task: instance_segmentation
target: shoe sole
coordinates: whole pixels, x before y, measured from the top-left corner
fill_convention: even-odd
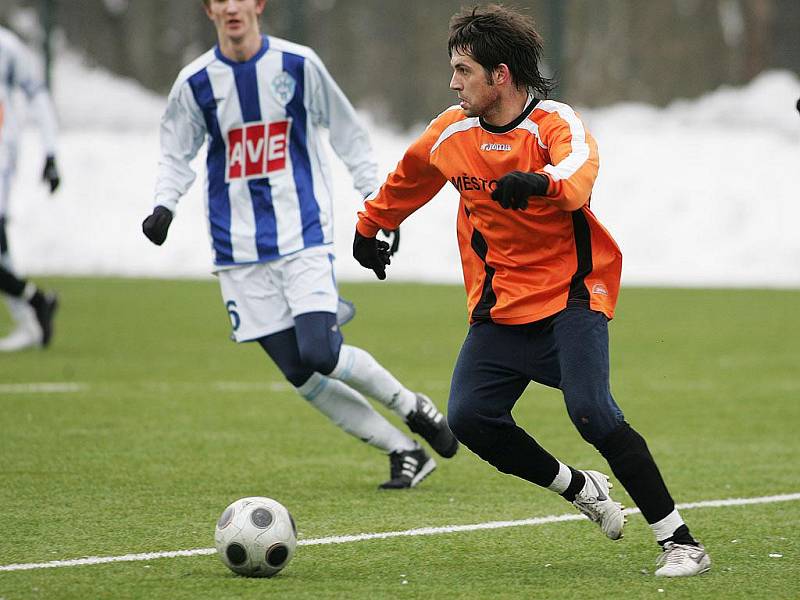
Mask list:
[[[410,487],[413,488],[426,478],[430,473],[434,471],[437,465],[433,458],[429,458],[412,480]]]
[[[710,565],[695,573],[683,574],[662,574],[656,573],[655,576],[658,577],[672,578],[687,577],[697,576],[701,575],[710,571],[711,567]]]

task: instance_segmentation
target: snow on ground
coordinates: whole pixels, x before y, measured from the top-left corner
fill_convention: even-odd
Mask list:
[[[800,219],[800,117],[794,107],[800,92],[800,79],[786,72],[768,72],[741,89],[723,88],[696,100],[680,100],[663,109],[645,105],[623,104],[581,112],[600,146],[601,168],[591,206],[619,243],[624,255],[623,281],[629,285],[800,286],[800,236],[794,230]],[[77,57],[67,54],[56,65],[54,96],[62,124],[59,158],[63,181],[57,195],[50,197],[39,180],[43,160],[36,130],[30,127],[24,137],[19,171],[12,197],[11,245],[19,271],[30,274],[207,277],[212,265],[202,198],[203,156],[195,162],[201,176],[182,202],[165,246],[156,248],[141,235],[140,222],[150,212],[158,155],[158,123],[166,99],[143,90],[138,84],[86,67]],[[462,282],[455,236],[456,193],[449,185],[436,198],[403,223],[401,251],[388,269],[391,280]],[[357,265],[349,253],[356,214],[361,202],[343,165],[335,160],[337,274],[340,280],[371,280],[374,276]],[[383,172],[388,173],[423,126],[403,135],[370,122],[377,159]]]

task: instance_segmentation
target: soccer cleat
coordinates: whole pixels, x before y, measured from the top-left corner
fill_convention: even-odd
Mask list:
[[[596,471],[581,471],[586,479],[584,486],[576,496],[573,504],[592,521],[598,524],[605,535],[613,541],[623,537],[623,529],[626,519],[622,511],[622,504],[612,501],[609,491],[613,486],[606,475]]]
[[[436,468],[436,462],[418,445],[414,450],[393,452],[389,454],[390,462],[390,479],[379,486],[380,489],[403,489],[415,487]]]
[[[42,342],[43,334],[34,310],[26,301],[20,301],[13,304],[9,302],[9,307],[16,322],[16,326],[9,335],[0,339],[0,352],[13,352],[31,348],[40,347]]]
[[[657,560],[657,567],[659,567],[655,572],[655,576],[672,577],[682,577],[698,575],[709,571],[711,566],[711,559],[701,544],[697,546],[686,544],[680,544],[668,541],[664,544],[663,551]]]
[[[27,323],[21,323],[7,336],[0,340],[0,352],[13,352],[23,350],[29,348],[40,347],[42,338],[41,330],[34,321],[33,326]]]
[[[42,347],[47,347],[52,337],[53,329],[53,319],[58,306],[58,298],[56,294],[52,292],[43,293],[44,298],[41,305],[34,307],[37,320],[42,331],[41,344]]]
[[[416,409],[406,417],[405,421],[411,431],[422,436],[438,454],[445,458],[450,458],[455,455],[459,445],[457,440],[451,431],[444,416],[426,395],[416,393]]]

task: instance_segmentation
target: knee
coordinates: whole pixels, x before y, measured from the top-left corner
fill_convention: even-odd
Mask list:
[[[624,420],[623,414],[616,406],[597,403],[584,403],[579,405],[569,406],[568,413],[576,429],[584,440],[596,447],[614,431],[618,428]]]
[[[314,371],[299,365],[293,368],[282,369],[282,372],[285,378],[291,383],[293,387],[298,388],[302,386],[310,378]]]
[[[299,357],[296,338],[293,330],[287,330],[282,332],[261,338],[258,342],[270,357],[287,380],[295,387],[300,387],[307,381],[314,371],[305,366]]]
[[[468,405],[462,404],[453,406],[452,402],[448,409],[447,419],[448,425],[457,439],[466,446],[475,452],[480,453],[481,448],[487,444],[491,445],[494,429],[490,419]]]
[[[470,419],[464,410],[457,410],[451,407],[448,411],[447,418],[447,423],[451,431],[460,442],[464,444],[470,428]]]
[[[301,362],[305,367],[313,372],[318,372],[324,375],[330,374],[336,366],[338,361],[338,352],[334,352],[333,348],[328,345],[320,344],[301,344],[299,349]]]

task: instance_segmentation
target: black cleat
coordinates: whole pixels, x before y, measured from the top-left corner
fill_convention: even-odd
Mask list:
[[[405,489],[414,487],[419,483],[436,468],[436,463],[420,446],[415,449],[408,451],[397,451],[389,454],[390,462],[390,479],[379,486],[379,489]]]
[[[53,321],[55,313],[58,307],[58,298],[56,294],[52,292],[42,293],[43,301],[35,303],[34,308],[37,320],[42,330],[42,339],[41,343],[42,347],[47,347],[52,337],[53,331]]]
[[[416,410],[406,417],[406,423],[411,431],[422,436],[438,454],[445,458],[450,458],[456,454],[459,443],[451,431],[444,416],[426,395],[416,393],[417,405]]]

